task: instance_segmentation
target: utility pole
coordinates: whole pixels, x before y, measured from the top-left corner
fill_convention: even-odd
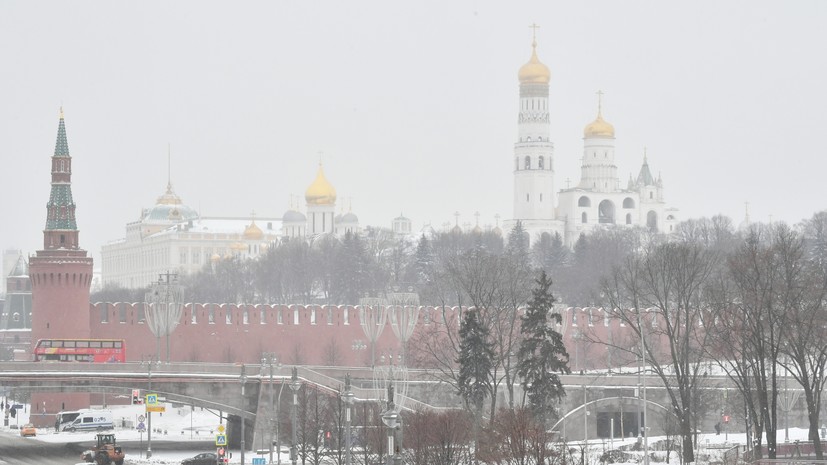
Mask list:
[[[351,446],[352,448],[351,437],[351,407],[354,401],[354,395],[351,388],[351,378],[349,373],[347,373],[345,381],[345,391],[343,397],[346,408],[346,415],[345,420],[346,424],[345,439],[345,445],[346,449],[345,462],[346,465],[352,465]]]
[[[245,463],[245,452],[246,448],[245,439],[245,413],[246,409],[245,386],[247,378],[245,369],[245,365],[242,364],[241,369],[241,374],[240,378],[241,384],[241,413],[240,417],[241,423],[241,439],[240,443],[241,453],[241,464],[244,465]]]
[[[292,367],[292,379],[290,385],[291,390],[293,391],[293,401],[291,413],[292,433],[291,449],[290,452],[292,465],[296,465],[297,461],[297,433],[296,429],[298,400],[298,392],[301,387],[301,384],[297,376],[297,367]]]

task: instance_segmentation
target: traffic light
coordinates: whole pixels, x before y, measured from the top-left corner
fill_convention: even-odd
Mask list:
[[[219,447],[217,450],[217,460],[218,464],[222,464],[227,463],[227,459],[225,458],[226,452],[224,447]]]
[[[143,403],[142,400],[139,389],[133,389],[132,392],[132,402],[130,402],[134,405],[138,405]]]

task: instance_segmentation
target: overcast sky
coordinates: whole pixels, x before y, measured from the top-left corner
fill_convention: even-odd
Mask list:
[[[827,127],[827,1],[730,1],[672,2],[646,1],[548,2],[447,1],[394,2],[384,1],[140,2],[49,2],[5,1],[0,4],[0,246],[32,252],[41,247],[59,109],[63,104],[73,169],[73,189],[82,246],[99,258],[101,244],[124,237],[124,226],[163,193],[167,180],[167,146],[171,145],[171,177],[176,192],[203,215],[281,217],[293,194],[301,198],[314,177],[321,152],[327,177],[338,191],[339,205],[351,203],[362,224],[387,226],[400,212],[412,219],[415,228],[452,222],[456,210],[462,223],[473,223],[476,210],[483,225],[512,217],[512,158],[517,129],[518,92],[517,69],[530,58],[531,23],[537,22],[538,57],[551,69],[550,108],[557,189],[579,180],[583,127],[595,118],[598,90],[604,90],[603,115],[616,128],[616,160],[623,183],[639,170],[645,146],[653,173],[663,176],[667,203],[680,209],[681,219],[724,213],[740,223],[747,201],[753,220],[784,220],[793,224],[827,207],[827,154],[821,140]]]

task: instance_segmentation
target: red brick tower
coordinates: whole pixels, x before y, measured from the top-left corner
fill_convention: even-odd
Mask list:
[[[56,145],[51,167],[51,192],[47,207],[47,219],[44,234],[44,248],[29,258],[29,272],[32,285],[32,343],[41,338],[88,338],[90,334],[90,288],[93,271],[93,261],[86,251],[79,248],[79,232],[76,224],[75,207],[71,190],[71,159],[68,147],[63,112],[61,107]]]

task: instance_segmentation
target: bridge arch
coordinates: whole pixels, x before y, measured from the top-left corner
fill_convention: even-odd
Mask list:
[[[585,422],[588,426],[588,439],[609,438],[609,418],[622,414],[628,416],[640,413],[640,408],[643,402],[641,398],[624,396],[616,396],[597,399],[580,405],[568,411],[552,426],[551,430],[559,433],[561,437],[576,440],[584,437],[584,412],[587,411],[590,418]],[[647,419],[649,423],[649,435],[664,435],[663,418],[668,417],[676,418],[670,409],[663,405],[648,399],[645,404],[649,407],[647,414]],[[642,420],[634,417],[632,429],[637,430]],[[615,439],[620,438],[620,425],[615,423]],[[623,406],[635,408],[624,411]],[[610,410],[609,407],[618,407],[614,410]],[[607,422],[606,426],[600,423]]]

